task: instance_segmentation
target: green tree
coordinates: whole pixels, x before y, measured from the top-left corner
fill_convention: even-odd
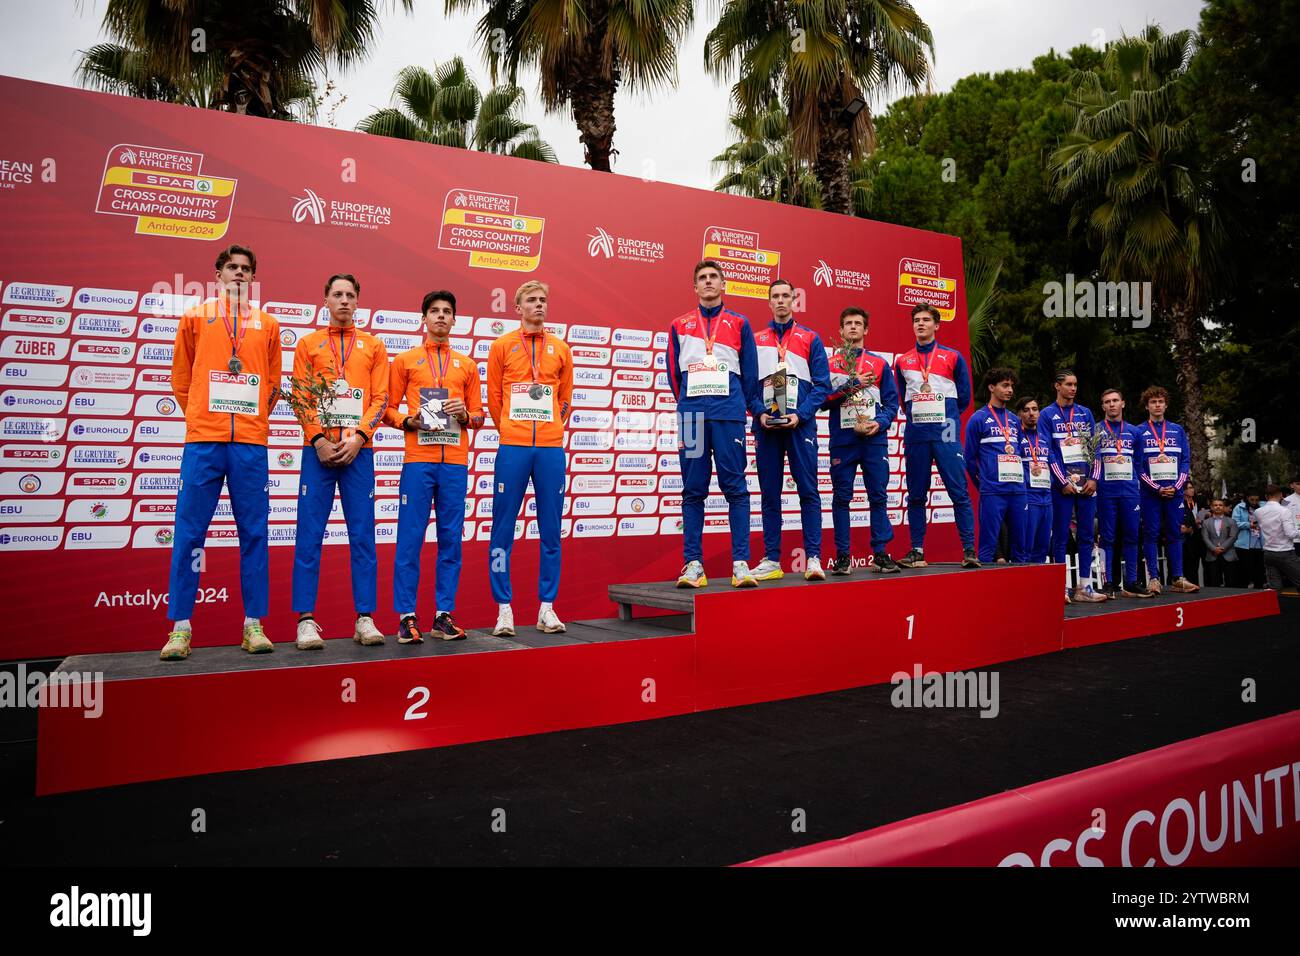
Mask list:
[[[405,67],[397,76],[393,97],[400,107],[381,109],[363,118],[356,128],[366,133],[554,163],[557,159],[551,146],[540,140],[537,128],[518,117],[524,101],[523,89],[510,85],[500,85],[482,94],[460,57],[455,57],[431,71],[418,66]]]
[[[503,75],[514,85],[521,67],[538,67],[543,102],[549,112],[569,105],[584,147],[584,161],[594,170],[611,171],[615,129],[615,96],[619,89],[642,90],[676,82],[677,48],[693,22],[694,6],[691,0],[446,0],[446,10],[484,10],[477,29],[486,53],[494,84]]]
[[[1199,151],[1194,120],[1179,94],[1193,50],[1193,35],[1189,30],[1166,35],[1154,24],[1135,37],[1126,37],[1108,46],[1101,69],[1077,73],[1069,103],[1075,111],[1075,128],[1049,160],[1055,199],[1071,203],[1070,229],[1084,233],[1099,253],[1100,274],[1111,280],[1150,282],[1156,309],[1172,339],[1184,402],[1194,481],[1207,488],[1210,478],[1205,409],[1200,366],[1204,334],[1203,317],[1229,266],[1224,256],[1227,237],[1212,181]],[[1150,346],[1153,336],[1141,336]]]
[[[787,113],[778,100],[772,99],[765,110],[755,113],[736,113],[731,116],[730,123],[737,140],[712,160],[714,168],[725,173],[714,188],[718,191],[811,208],[821,208],[820,186],[808,167],[795,158]]]
[[[876,94],[889,93],[902,86],[918,89],[928,87],[933,46],[931,31],[907,0],[726,0],[717,23],[705,41],[705,67],[719,79],[737,78],[731,93],[741,112],[759,113],[776,97],[788,108],[794,158],[809,163],[821,187],[823,208],[845,214],[854,213],[854,162],[874,147],[875,129],[868,103]],[[856,103],[862,108],[855,114],[846,113],[846,108]]]
[[[283,119],[294,119],[294,109],[311,90],[311,79],[331,64],[342,68],[362,60],[374,35],[379,13],[373,0],[108,0],[102,26],[114,43],[83,51],[79,72],[83,80],[102,89],[176,102],[188,102],[233,112]],[[413,0],[398,0],[409,12]]]

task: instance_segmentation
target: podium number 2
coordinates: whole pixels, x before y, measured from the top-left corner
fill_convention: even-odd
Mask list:
[[[908,632],[907,639],[911,640],[913,635],[915,614],[906,616],[906,620],[908,623]]]
[[[1176,627],[1181,627],[1184,622],[1184,608],[1180,605],[1175,608],[1177,615]]]
[[[420,686],[412,688],[407,697],[408,701],[418,695],[423,695],[418,699],[406,710],[404,720],[415,720],[427,718],[427,714],[418,710],[422,706],[427,703],[430,698],[430,692],[426,687]]]

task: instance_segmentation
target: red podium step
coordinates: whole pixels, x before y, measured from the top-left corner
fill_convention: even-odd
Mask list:
[[[1059,567],[995,567],[974,571],[938,566],[897,576],[865,574],[810,583],[794,576],[741,592],[719,584],[691,593],[661,583],[611,588],[611,598],[627,618],[570,623],[567,635],[544,635],[525,625],[511,641],[476,632],[463,642],[363,648],[348,640],[329,640],[325,651],[305,652],[281,643],[274,654],[252,657],[235,647],[199,648],[187,662],[163,663],[151,652],[71,657],[62,663],[60,672],[103,674],[102,713],[94,719],[72,708],[44,707],[39,714],[37,792],[43,794],[197,774],[407,750],[649,719],[886,682],[897,672],[962,670],[1063,649],[1069,627],[1095,627],[1091,617],[1062,617]],[[1177,602],[1188,627],[1234,615],[1237,619],[1277,612],[1262,594],[1228,597],[1194,595]],[[1132,611],[1107,607],[1105,634],[1135,636],[1123,622]],[[1178,614],[1166,608],[1143,608],[1139,629],[1171,630],[1157,612]],[[635,618],[637,606],[680,612],[659,617]]]

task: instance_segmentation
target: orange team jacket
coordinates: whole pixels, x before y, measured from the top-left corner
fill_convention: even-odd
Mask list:
[[[519,328],[495,340],[489,349],[487,378],[489,412],[500,433],[500,444],[547,447],[563,446],[564,427],[571,409],[573,378],[573,363],[569,347],[559,338],[547,332],[528,333]],[[533,365],[537,366],[537,383],[552,387],[552,410],[550,422],[515,420],[510,417],[512,385],[527,385],[533,382]]]
[[[346,353],[345,377],[350,387],[362,389],[362,417],[359,428],[366,438],[365,447],[372,447],[374,432],[382,422],[389,402],[389,373],[387,352],[382,342],[370,333],[354,328],[345,330],[323,328],[309,334],[298,341],[294,357],[293,378],[305,382],[319,373],[331,385],[336,381]],[[332,441],[340,440],[341,428],[332,428],[327,431],[321,426],[316,408],[298,411],[298,418],[304,432],[304,442],[308,445],[315,436],[323,434]]]
[[[228,366],[232,353],[233,314],[226,309],[227,320],[223,322],[216,298],[186,311],[179,323],[174,346],[171,388],[186,417],[186,442],[232,442],[268,445],[269,414],[279,399],[281,372],[280,328],[276,319],[256,308],[249,308],[247,316],[239,321],[237,331],[241,338],[238,353],[242,367],[240,375],[230,373]],[[255,395],[258,401],[255,413],[248,401],[246,411],[240,407],[245,397]]]
[[[418,432],[405,431],[405,462],[443,463],[464,465],[468,463],[469,429],[482,427],[484,420],[480,380],[477,363],[467,356],[445,346],[437,347],[430,344],[416,347],[398,355],[391,364],[389,383],[390,404],[385,414],[386,423],[401,430],[403,418],[416,415],[421,404],[419,390],[423,388],[447,388],[449,398],[461,399],[465,404],[470,420],[460,428],[459,443],[454,445],[421,443]]]

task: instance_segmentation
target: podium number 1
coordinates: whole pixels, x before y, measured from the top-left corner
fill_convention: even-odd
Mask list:
[[[906,616],[906,620],[908,623],[908,630],[907,639],[911,640],[913,635],[915,614]]]

